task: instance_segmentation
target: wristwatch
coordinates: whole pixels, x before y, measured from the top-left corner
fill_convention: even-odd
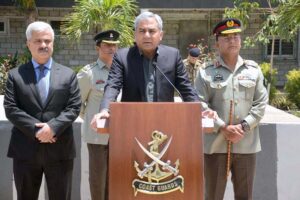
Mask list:
[[[243,120],[242,119],[241,124],[243,131],[247,132],[250,131],[250,127],[248,123],[246,122],[248,121]]]

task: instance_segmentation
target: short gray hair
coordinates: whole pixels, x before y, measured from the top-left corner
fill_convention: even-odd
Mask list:
[[[161,32],[163,28],[163,22],[160,16],[151,12],[147,11],[144,11],[135,18],[134,25],[135,30],[137,30],[138,25],[140,22],[141,21],[145,19],[151,18],[155,18],[158,24],[158,28],[159,28]]]
[[[46,31],[46,30],[50,31],[50,32],[52,36],[54,41],[54,35],[55,35],[53,30],[51,26],[47,23],[42,21],[36,21],[28,25],[27,29],[26,30],[26,36],[27,40],[30,40],[32,36],[32,32],[36,31],[38,32],[42,31]]]

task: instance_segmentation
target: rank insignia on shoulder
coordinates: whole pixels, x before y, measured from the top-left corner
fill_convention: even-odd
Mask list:
[[[259,66],[255,61],[249,60],[244,60],[244,64],[247,66],[251,66],[257,68]]]
[[[213,79],[215,81],[223,81],[224,80],[222,75],[218,74],[216,74]]]
[[[97,79],[96,84],[102,84],[106,82],[103,80],[98,80]]]
[[[94,63],[89,64],[87,68],[89,70],[93,69],[97,64],[97,62],[92,62]]]

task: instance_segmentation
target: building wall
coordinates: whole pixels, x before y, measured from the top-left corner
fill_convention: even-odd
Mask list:
[[[211,50],[214,50],[214,38],[211,33],[213,27],[222,17],[223,9],[152,9],[150,10],[158,14],[163,18],[164,24],[164,35],[162,43],[168,45],[175,47],[180,49],[183,58],[187,57],[187,49],[189,45],[197,43],[199,39],[204,39],[204,43],[208,45]],[[56,37],[54,59],[58,62],[71,67],[83,66],[96,60],[97,56],[95,50],[95,45],[92,39],[96,32],[94,29],[91,32],[83,35],[79,44],[74,41],[68,41],[64,36]],[[22,13],[18,11],[13,7],[0,7],[1,11],[0,17],[8,22],[8,32],[4,34],[0,34],[0,55],[13,54],[17,51],[21,53],[24,50],[26,41],[25,34],[26,24],[25,19]],[[50,8],[42,7],[38,9],[39,15],[39,20],[50,22],[62,20],[65,15],[71,12],[71,8]],[[278,86],[283,86],[286,79],[285,75],[287,71],[298,66],[297,55],[295,59],[275,60],[274,64],[278,71]],[[241,55],[246,59],[252,59],[260,63],[264,61],[270,62],[264,55],[265,51],[265,46],[258,44],[252,48],[242,48]],[[262,20],[259,17],[259,13],[252,15],[249,25],[243,35],[243,37],[252,35],[258,31]]]

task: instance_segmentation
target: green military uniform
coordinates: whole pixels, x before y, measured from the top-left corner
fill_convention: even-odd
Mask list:
[[[80,70],[77,75],[78,80],[81,92],[82,105],[80,115],[84,121],[83,121],[81,133],[83,138],[85,142],[92,144],[101,144],[108,145],[109,134],[98,134],[90,127],[90,123],[94,115],[99,112],[101,99],[103,98],[104,87],[108,76],[109,70],[102,61],[98,59],[97,62],[92,63],[87,65]]]
[[[239,153],[244,154],[257,152],[261,150],[261,146],[258,131],[258,124],[264,114],[265,108],[267,104],[268,98],[267,92],[263,84],[263,76],[260,68],[256,62],[249,60],[243,60],[239,55],[235,70],[232,72],[219,56],[214,64],[206,66],[206,67],[200,70],[195,85],[199,93],[204,107],[208,107],[214,110],[218,113],[218,118],[215,122],[215,129],[213,134],[204,134],[204,150],[206,154],[221,153],[227,153],[227,141],[222,134],[218,132],[219,128],[224,125],[229,123],[229,118],[230,102],[232,99],[234,108],[233,115],[233,124],[239,124],[243,119],[250,125],[250,130],[241,141],[233,145],[232,149],[232,153]]]
[[[197,72],[202,66],[201,62],[198,60],[196,61],[194,65],[189,62],[188,59],[184,59],[183,62],[186,69],[188,73],[189,79],[191,82],[193,86],[197,75]]]

